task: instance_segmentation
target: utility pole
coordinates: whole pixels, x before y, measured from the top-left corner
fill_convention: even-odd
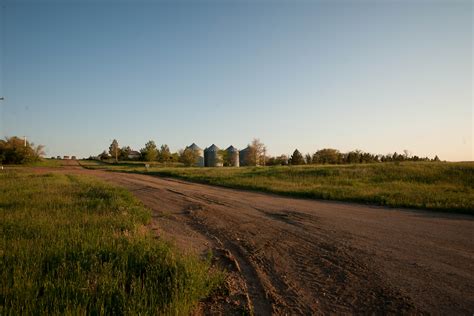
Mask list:
[[[24,136],[24,147],[27,147],[27,138],[28,137]]]

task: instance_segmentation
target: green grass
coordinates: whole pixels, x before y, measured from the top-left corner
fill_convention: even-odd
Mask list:
[[[13,168],[15,169],[25,167],[53,167],[53,168],[62,166],[61,161],[62,160],[50,159],[44,159],[44,158],[37,161],[27,163],[22,165],[18,164],[17,165],[13,164],[3,165],[4,169],[9,169]],[[0,166],[2,165],[0,162]]]
[[[292,196],[310,198],[355,202],[396,207],[416,208],[443,211],[469,213],[474,214],[474,162],[458,163],[405,162],[399,163],[359,164],[355,165],[330,165],[275,167],[215,168],[178,168],[150,167],[148,174],[160,176],[174,177],[197,182],[228,187],[254,190]],[[88,168],[116,171],[146,173],[145,167],[137,165],[133,166],[125,164],[112,165],[89,162],[84,166]]]
[[[61,167],[61,160],[51,159],[41,159],[41,160],[27,164],[27,166],[34,167]]]
[[[41,314],[116,314],[189,314],[197,302],[210,294],[222,281],[222,273],[210,269],[210,260],[206,261],[179,253],[170,245],[155,239],[146,226],[151,217],[150,212],[127,191],[88,177],[56,174],[33,174],[24,170],[4,170],[0,175],[0,230],[1,234],[0,263],[0,315]]]

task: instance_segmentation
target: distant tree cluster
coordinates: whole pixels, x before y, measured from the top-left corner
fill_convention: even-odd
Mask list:
[[[266,161],[266,165],[270,166],[279,165],[288,165],[289,163],[289,159],[287,155],[279,155],[281,156],[273,157],[267,157]]]
[[[171,153],[168,145],[164,144],[159,149],[153,140],[149,140],[145,145],[145,146],[138,151],[134,151],[130,146],[124,146],[120,148],[118,141],[114,139],[109,147],[108,151],[105,150],[96,157],[97,159],[102,160],[107,160],[112,159],[116,162],[121,161],[144,161],[151,162],[155,161],[160,162],[177,162],[179,159],[179,153]],[[89,159],[93,159],[92,155]]]
[[[399,154],[396,152],[392,154],[382,155],[373,154],[357,150],[351,151],[346,153],[342,153],[336,149],[326,148],[317,151],[312,154],[307,153],[304,157],[297,148],[293,153],[290,158],[286,158],[286,156],[272,157],[267,158],[268,165],[284,165],[288,164],[292,165],[313,164],[350,164],[367,163],[390,162],[417,161],[440,161],[438,155],[431,159],[427,157],[412,156],[408,150],[404,150],[404,154]]]
[[[11,137],[7,137],[3,140],[0,140],[0,163],[5,164],[23,164],[32,162],[40,160],[44,153],[44,145],[38,145],[36,146],[28,141],[15,136]]]

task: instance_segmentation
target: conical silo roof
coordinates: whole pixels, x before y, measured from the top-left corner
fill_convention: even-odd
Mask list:
[[[186,148],[188,149],[200,151],[202,150],[199,146],[194,143],[191,144],[191,145]]]
[[[238,152],[238,149],[231,145],[232,146],[230,146],[225,150],[228,152]]]
[[[215,144],[212,144],[211,146],[205,149],[205,152],[214,152],[214,151],[216,152],[220,150]]]
[[[241,150],[242,151],[249,151],[250,150],[250,146],[247,146],[247,147]]]

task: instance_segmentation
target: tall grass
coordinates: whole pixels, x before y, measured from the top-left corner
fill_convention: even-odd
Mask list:
[[[474,162],[459,163],[405,162],[399,163],[359,164],[355,165],[324,165],[273,167],[215,168],[150,168],[148,173],[153,175],[173,177],[204,183],[235,188],[248,189],[293,196],[365,203],[395,207],[417,208],[474,214]],[[86,167],[129,172],[146,173],[145,167],[140,166],[117,165],[118,166],[90,164]]]
[[[0,172],[0,227],[1,237],[0,260],[0,315],[43,314],[188,314],[197,301],[207,296],[221,281],[222,275],[210,272],[210,264],[193,257],[179,254],[166,243],[155,240],[145,225],[150,221],[150,212],[146,209],[125,190],[82,176],[51,174],[40,175],[17,171]]]

